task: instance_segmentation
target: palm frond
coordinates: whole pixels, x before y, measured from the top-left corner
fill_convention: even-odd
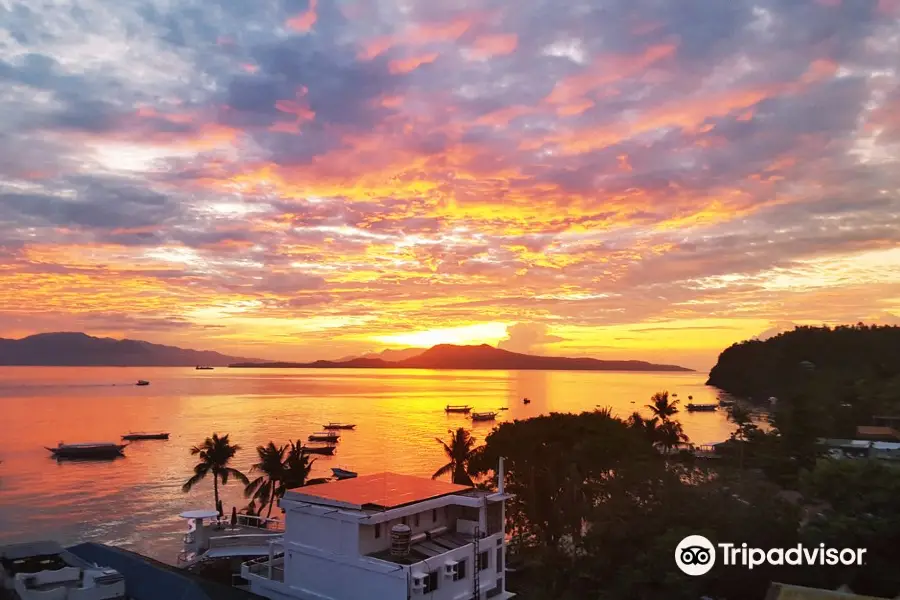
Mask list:
[[[439,469],[432,475],[431,479],[436,479],[450,473],[454,470],[455,466],[453,462],[450,462],[445,465]]]

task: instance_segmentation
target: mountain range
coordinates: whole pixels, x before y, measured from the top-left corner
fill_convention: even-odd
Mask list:
[[[196,365],[223,366],[237,362],[250,363],[262,361],[250,358],[230,356],[212,351],[199,351],[127,339],[99,338],[76,332],[60,332],[39,334],[19,339],[0,339],[0,365],[21,366],[192,366]]]
[[[663,371],[690,372],[690,369],[674,365],[663,365],[633,360],[602,360],[590,358],[573,358],[530,355],[499,349],[489,345],[466,346],[443,344],[434,346],[426,350],[408,349],[411,356],[397,360],[389,360],[369,355],[345,360],[333,361],[322,360],[305,363],[289,362],[243,363],[230,364],[231,367],[304,368],[374,368],[508,370],[580,370],[603,371]]]

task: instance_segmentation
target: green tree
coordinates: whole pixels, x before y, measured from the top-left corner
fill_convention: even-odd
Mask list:
[[[449,461],[432,475],[433,480],[452,472],[452,482],[461,485],[475,485],[470,474],[470,463],[477,452],[475,444],[475,438],[471,436],[470,432],[464,428],[460,427],[455,431],[447,430],[451,437],[448,443],[436,437],[436,441],[443,447],[445,456]]]
[[[190,449],[191,455],[199,456],[199,461],[194,468],[194,474],[182,486],[182,492],[188,492],[198,483],[211,474],[213,478],[215,507],[220,505],[218,485],[221,480],[222,485],[226,485],[231,476],[245,484],[249,483],[248,478],[240,471],[229,466],[236,453],[241,449],[239,445],[230,443],[228,433],[220,438],[217,433],[213,433],[211,437],[205,439],[203,443]]]
[[[258,477],[247,484],[244,491],[246,496],[260,503],[260,507],[268,505],[266,517],[270,517],[277,491],[284,478],[286,468],[285,457],[286,446],[276,446],[271,440],[267,446],[258,446],[256,450],[258,454],[258,462],[251,467],[251,473],[256,472],[261,473]]]

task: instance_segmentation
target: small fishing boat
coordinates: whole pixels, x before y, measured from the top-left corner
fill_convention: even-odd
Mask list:
[[[334,476],[336,478],[339,480],[354,478],[358,475],[356,472],[336,467],[331,469]]]
[[[526,397],[527,398],[523,398],[523,404],[530,404],[531,402],[531,400],[530,399]]]
[[[333,455],[335,451],[336,447],[332,445],[328,446],[303,446],[302,451],[308,454],[327,455]]]
[[[447,405],[445,408],[445,412],[450,413],[469,413],[473,407],[466,405]]]
[[[122,440],[132,441],[137,440],[169,440],[169,433],[154,433],[133,432],[121,436]]]
[[[146,380],[138,380],[136,384],[138,386],[146,386],[150,384],[150,382]]]
[[[471,413],[471,417],[473,421],[490,421],[495,420],[497,413],[492,411],[490,412],[475,412]]]
[[[308,436],[308,441],[317,442],[335,442],[339,441],[340,437],[339,435],[333,432],[317,432],[319,433],[314,433]]]
[[[326,430],[351,430],[355,429],[356,425],[347,423],[335,423],[333,422],[322,426]]]
[[[201,366],[199,365],[194,368],[197,370],[214,370],[214,367],[210,366]]]
[[[56,448],[45,447],[56,458],[78,458],[91,459],[114,458],[119,456],[123,456],[123,451],[126,445],[111,443],[87,443],[65,444],[60,442]]]
[[[691,412],[700,411],[715,411],[719,408],[717,404],[709,403],[688,403],[686,406],[687,410]]]

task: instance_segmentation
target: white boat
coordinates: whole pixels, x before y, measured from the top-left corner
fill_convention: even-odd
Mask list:
[[[491,411],[489,412],[472,412],[471,417],[473,421],[490,421],[495,420],[498,412]]]
[[[58,543],[50,541],[41,541],[15,544],[0,547],[0,558],[2,586],[20,600],[113,600],[126,598],[125,579],[122,574],[113,569],[88,563],[62,548]]]
[[[714,403],[689,403],[685,406],[689,412],[693,412],[697,411],[706,412],[716,411],[718,409],[718,405]]]
[[[315,442],[335,442],[339,441],[340,437],[337,433],[331,432],[317,432],[319,433],[314,433],[308,436],[308,441]]]
[[[354,478],[358,476],[358,473],[345,469],[337,467],[331,468],[334,477],[340,480]]]

